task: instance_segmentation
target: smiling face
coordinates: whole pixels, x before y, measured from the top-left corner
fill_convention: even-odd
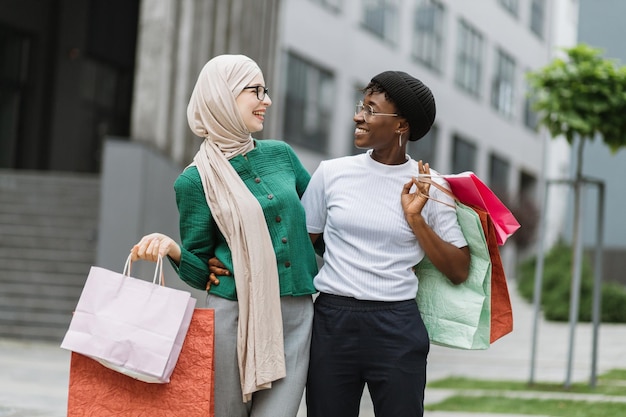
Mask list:
[[[357,148],[380,150],[387,148],[393,148],[398,149],[398,144],[399,130],[403,122],[406,123],[403,118],[379,115],[368,116],[368,121],[365,120],[363,111],[355,115],[353,119],[356,125],[354,135],[355,141],[354,143]],[[396,114],[396,110],[395,105],[387,100],[384,93],[380,92],[374,92],[365,95],[363,102],[364,106],[370,105],[374,113]]]
[[[241,93],[236,97],[236,102],[244,122],[250,133],[262,131],[266,110],[272,103],[268,93],[262,100],[259,100],[255,89],[243,89]],[[246,87],[257,86],[265,86],[263,75],[259,73]]]

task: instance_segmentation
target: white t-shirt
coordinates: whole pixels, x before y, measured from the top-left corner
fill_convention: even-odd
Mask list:
[[[365,300],[398,301],[416,298],[418,282],[412,268],[423,258],[424,253],[404,216],[401,204],[401,194],[404,184],[418,174],[418,163],[407,156],[407,162],[401,165],[385,165],[371,159],[371,150],[363,154],[323,161],[313,175],[302,200],[306,213],[308,233],[323,233],[326,247],[323,266],[314,280],[315,288],[321,292]],[[421,212],[428,225],[443,239],[458,247],[467,245],[457,221],[455,209],[439,202],[429,200]],[[438,200],[454,205],[452,199],[434,187],[430,187],[430,195]],[[448,188],[447,183],[441,179],[436,180]]]

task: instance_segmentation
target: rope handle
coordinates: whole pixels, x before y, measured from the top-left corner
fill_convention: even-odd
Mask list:
[[[434,176],[427,174],[419,174],[418,177],[419,182],[427,183],[441,191],[445,194],[452,198],[456,202],[460,202],[458,198],[449,190],[431,179]],[[440,203],[444,204],[448,206],[456,209],[456,206],[440,200],[434,198],[429,195],[426,195],[427,198]],[[444,178],[439,176],[437,177]]]
[[[163,258],[159,255],[157,259],[156,264],[155,270],[153,278],[153,284],[157,284],[157,278],[159,278],[158,285],[165,286],[165,283],[163,271]],[[131,260],[132,254],[129,254],[124,266],[122,275],[130,277],[131,271],[132,262]]]

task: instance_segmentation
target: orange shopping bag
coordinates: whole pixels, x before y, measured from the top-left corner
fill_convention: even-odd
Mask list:
[[[96,361],[73,351],[71,357],[67,417],[141,416],[160,417],[180,416],[191,417],[214,417],[214,360],[213,356],[214,336],[214,309],[195,309],[179,358],[168,384],[151,384],[130,377],[105,367]]]
[[[503,336],[512,332],[513,328],[513,315],[508,288],[507,282],[498,246],[495,228],[490,216],[486,211],[476,207],[471,207],[479,216],[485,235],[492,264],[491,277],[491,319],[490,342],[491,344]]]

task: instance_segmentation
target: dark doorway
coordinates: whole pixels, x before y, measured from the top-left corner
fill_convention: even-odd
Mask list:
[[[0,168],[81,172],[99,172],[102,141],[105,136],[129,137],[133,86],[135,51],[140,0],[3,0],[0,4]]]

